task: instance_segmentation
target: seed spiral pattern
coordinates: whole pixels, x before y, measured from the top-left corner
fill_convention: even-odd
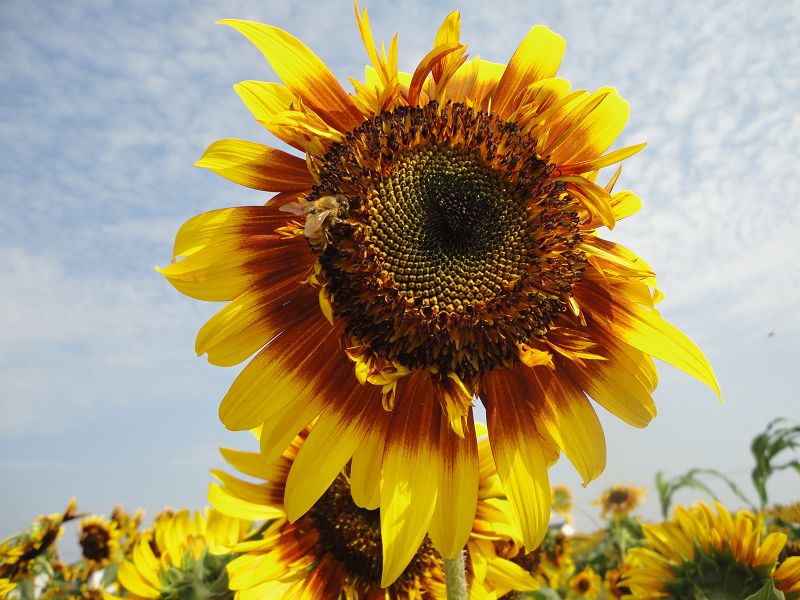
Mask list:
[[[326,208],[320,251],[320,278],[331,295],[334,313],[344,321],[349,344],[369,347],[376,355],[409,367],[444,374],[452,372],[471,382],[484,370],[513,365],[518,359],[517,345],[546,334],[582,271],[585,258],[576,247],[579,242],[577,201],[567,194],[563,184],[551,179],[552,167],[535,152],[536,142],[516,125],[456,102],[440,106],[433,101],[422,108],[402,107],[365,122],[328,150],[318,169],[319,182],[306,200]],[[331,198],[337,210],[330,211]]]

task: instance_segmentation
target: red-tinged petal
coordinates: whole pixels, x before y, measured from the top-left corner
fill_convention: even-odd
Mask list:
[[[271,207],[255,206],[243,206],[213,210],[196,216],[183,224],[176,235],[173,252],[173,257],[187,256],[205,247],[223,242],[239,241],[241,245],[245,244],[247,239],[253,236],[262,236],[274,234],[277,229],[286,225],[289,217],[286,213],[278,211]]]
[[[358,506],[370,510],[378,509],[380,505],[380,492],[381,470],[383,458],[387,425],[391,415],[387,413],[384,418],[379,420],[378,425],[370,430],[354,453],[351,464],[350,473],[350,483],[353,500]]]
[[[565,39],[543,26],[535,26],[528,33],[511,58],[499,82],[492,98],[492,110],[505,117],[514,110],[520,93],[529,85],[542,79],[554,77],[560,65],[566,45]]]
[[[233,182],[253,189],[276,192],[309,190],[315,183],[307,168],[305,160],[280,150],[252,142],[234,139],[224,139],[212,143],[194,166],[206,168]]]
[[[621,132],[629,115],[629,104],[620,97],[613,87],[603,87],[595,92],[585,100],[584,104],[568,115],[565,120],[569,123],[568,132],[560,135],[555,149],[551,139],[548,144],[551,162],[561,165],[579,163],[596,159],[609,148]],[[597,103],[590,111],[584,111],[581,107],[588,107]]]
[[[444,45],[436,47],[427,54],[418,65],[412,77],[408,93],[408,104],[415,107],[419,101],[419,96],[426,78],[436,66],[450,54],[465,48],[463,45],[456,43],[449,43]]]
[[[440,422],[439,445],[436,458],[439,469],[436,505],[429,529],[429,535],[435,547],[444,558],[453,558],[465,547],[476,512],[479,471],[477,444],[472,411],[467,416],[464,437],[458,437],[442,413],[438,417]]]
[[[269,294],[258,288],[247,292],[232,301],[209,320],[199,331],[195,347],[198,357],[207,352],[209,362],[219,366],[233,366],[248,358],[270,340],[287,327],[308,318],[308,314],[318,308],[313,291],[305,286],[300,286],[296,280],[291,279],[271,288]]]
[[[548,440],[537,431],[536,415],[524,398],[514,397],[514,387],[508,379],[516,376],[516,372],[500,371],[491,371],[484,376],[481,398],[485,404],[491,445],[499,476],[508,497],[513,515],[522,535],[525,546],[529,551],[539,546],[545,535],[549,522],[551,501],[547,462],[545,457]]]
[[[309,403],[322,399],[331,400],[337,396],[336,387],[342,385],[336,378],[346,372],[347,359],[340,347],[338,332],[319,314],[313,314],[305,321],[288,328],[274,339],[254,357],[236,379],[220,405],[220,419],[230,430],[248,430],[261,425],[287,405],[296,401]]]
[[[584,485],[599,476],[605,468],[606,458],[606,445],[602,427],[593,408],[583,392],[572,384],[571,380],[550,369],[544,368],[537,368],[530,370],[538,383],[538,389],[533,393],[542,397],[550,406],[555,416],[555,425],[558,430],[559,444],[570,461],[582,477]]]
[[[576,296],[580,295],[594,306],[601,308],[592,313],[592,318],[612,335],[639,350],[671,364],[709,386],[721,398],[721,393],[715,376],[709,362],[697,346],[684,334],[665,320],[656,311],[629,302],[595,285],[583,285],[576,289]]]
[[[232,27],[249,39],[263,54],[281,80],[330,126],[341,132],[346,132],[358,125],[363,118],[355,105],[328,68],[311,50],[295,37],[276,27],[253,22],[238,20],[222,20],[221,23]]]
[[[385,416],[376,388],[372,386],[360,386],[347,397],[341,397],[333,401],[317,420],[295,459],[286,484],[285,503],[288,519],[293,522],[308,511],[341,472],[367,434]]]
[[[383,566],[381,587],[388,587],[404,570],[418,549],[428,530],[436,502],[438,482],[438,471],[435,458],[441,410],[433,395],[428,374],[417,372],[405,378],[398,383],[397,399],[388,429],[383,461],[383,470],[381,482],[381,532],[383,548]]]
[[[285,132],[283,128],[275,126],[272,122],[275,117],[284,112],[293,110],[299,98],[290,90],[281,84],[273,82],[249,81],[244,81],[235,85],[234,89],[258,122],[274,135],[286,143],[305,153],[306,148]]]

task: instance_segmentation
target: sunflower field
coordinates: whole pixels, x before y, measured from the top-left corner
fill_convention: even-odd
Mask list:
[[[165,509],[145,524],[143,511],[128,513],[119,505],[108,516],[80,513],[74,498],[64,512],[40,516],[23,532],[0,542],[0,597],[21,600],[146,598],[168,600],[256,598],[447,598],[441,557],[427,536],[398,578],[387,587],[381,585],[381,543],[378,510],[359,507],[352,501],[348,470],[341,474],[306,516],[290,524],[282,505],[286,474],[305,439],[301,434],[275,464],[266,467],[258,454],[222,448],[226,461],[250,481],[217,471],[208,495],[213,507],[194,511]],[[704,600],[727,599],[775,600],[800,598],[800,504],[770,505],[766,484],[773,473],[783,469],[800,470],[796,450],[800,443],[800,427],[778,419],[752,441],[752,482],[758,498],[750,498],[724,475],[712,469],[694,469],[670,480],[657,473],[655,484],[665,520],[646,523],[635,514],[648,489],[619,484],[603,491],[592,507],[605,525],[593,533],[574,531],[572,493],[564,486],[553,487],[553,515],[543,542],[533,550],[525,549],[499,485],[485,438],[479,441],[481,472],[478,508],[467,545],[466,564],[469,599],[657,599]],[[716,500],[715,488],[729,485],[748,507],[731,511]],[[690,506],[672,506],[672,496],[684,487],[701,491],[708,498]],[[60,559],[59,549],[70,542],[79,545],[82,557],[69,565]],[[77,540],[60,540],[65,522],[78,521]]]

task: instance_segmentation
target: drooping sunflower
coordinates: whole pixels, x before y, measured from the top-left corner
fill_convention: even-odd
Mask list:
[[[609,517],[616,518],[626,516],[645,501],[644,500],[647,490],[646,488],[637,487],[620,484],[616,484],[603,492],[599,498],[592,504],[601,507],[601,514],[603,518]]]
[[[81,516],[77,512],[77,500],[73,497],[64,512],[47,515],[40,515],[32,524],[29,530],[6,539],[0,543],[0,578],[15,582],[37,574],[41,567],[40,560],[47,562],[57,561],[56,542],[63,533],[63,524]]]
[[[127,590],[129,598],[145,599],[175,600],[190,597],[217,598],[221,600],[234,597],[229,591],[227,574],[225,567],[230,558],[228,548],[243,540],[249,532],[251,523],[246,520],[230,517],[213,510],[195,513],[193,518],[188,510],[182,510],[172,514],[166,513],[139,537],[131,559],[126,560],[119,566],[118,581]]]
[[[732,515],[720,503],[715,503],[716,513],[704,503],[691,508],[677,507],[674,519],[658,524],[644,524],[642,528],[650,547],[629,549],[630,566],[619,584],[629,588],[634,598],[648,599],[669,598],[692,600],[703,596],[697,594],[713,592],[712,598],[747,598],[773,580],[777,588],[793,591],[793,582],[800,581],[800,561],[787,564],[779,571],[775,567],[780,553],[786,542],[786,535],[778,532],[767,533],[762,519],[745,510]]]
[[[566,523],[571,525],[573,522],[573,518],[571,512],[573,508],[573,497],[569,488],[563,485],[558,485],[551,488],[552,510],[554,511],[563,517]]]
[[[382,553],[381,526],[378,508],[380,499],[379,482],[374,482],[367,498],[358,495],[363,489],[352,487],[354,472],[351,464],[340,474],[306,514],[292,524],[286,518],[284,500],[285,487],[294,462],[309,438],[305,429],[291,443],[277,461],[266,463],[260,453],[222,449],[223,458],[234,468],[259,482],[248,481],[219,470],[212,471],[220,483],[210,484],[209,499],[218,510],[232,516],[273,520],[259,538],[243,542],[230,548],[232,552],[242,554],[228,565],[231,589],[236,590],[238,600],[268,598],[336,600],[340,598],[446,598],[441,556],[426,536],[402,572],[388,585],[382,585]],[[538,583],[522,568],[494,552],[494,543],[500,540],[517,546],[521,545],[520,536],[511,518],[507,500],[503,497],[486,439],[479,442],[480,470],[479,499],[468,545],[468,567],[471,599],[496,598],[511,590],[534,590]]]
[[[602,590],[602,579],[591,567],[587,567],[573,576],[569,582],[569,590],[568,597],[575,598],[591,599],[596,598]]]
[[[258,121],[302,156],[248,141],[229,139],[213,143],[197,164],[239,184],[277,194],[266,205],[220,209],[192,218],[176,234],[173,264],[160,270],[179,291],[201,300],[230,302],[199,331],[195,350],[215,365],[235,365],[255,354],[222,401],[219,418],[232,431],[262,427],[262,451],[269,460],[276,459],[306,423],[319,419],[287,477],[285,504],[289,520],[295,522],[318,501],[351,458],[355,496],[368,496],[361,487],[379,479],[385,586],[400,575],[427,533],[444,557],[454,557],[468,540],[477,502],[478,466],[472,411],[476,397],[486,406],[491,444],[501,480],[528,549],[538,546],[551,514],[548,469],[562,450],[587,482],[605,469],[605,443],[601,426],[588,396],[633,426],[644,427],[656,414],[651,395],[658,381],[652,356],[673,364],[719,391],[710,365],[692,342],[654,310],[660,297],[651,268],[630,250],[601,238],[598,231],[639,210],[640,200],[630,192],[612,192],[619,170],[604,187],[595,182],[599,169],[618,163],[641,149],[643,144],[607,152],[627,120],[628,106],[613,88],[574,90],[556,74],[565,46],[564,39],[543,26],[532,27],[506,65],[466,57],[457,11],[445,18],[431,50],[411,74],[399,72],[396,36],[385,53],[376,51],[367,14],[356,9],[359,29],[372,64],[353,93],[346,92],[319,58],[299,40],[279,28],[247,21],[223,20],[255,44],[284,83],[245,81],[235,88]]]

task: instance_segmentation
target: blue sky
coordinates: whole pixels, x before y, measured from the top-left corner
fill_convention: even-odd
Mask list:
[[[3,487],[0,538],[21,528],[39,513],[60,511],[74,494],[83,510],[107,514],[116,502],[154,512],[165,505],[202,507],[211,467],[220,466],[217,446],[252,447],[248,434],[227,432],[217,420],[216,406],[239,370],[213,367],[193,354],[195,332],[218,307],[178,295],[152,268],[168,263],[175,230],[189,217],[212,208],[263,202],[265,197],[191,166],[209,143],[224,136],[274,143],[240,103],[231,86],[244,79],[276,80],[260,53],[233,30],[213,24],[219,18],[236,17],[276,24],[304,40],[341,78],[362,76],[366,60],[349,0],[322,3],[256,2],[29,2],[6,0],[0,4],[0,190],[0,479]],[[800,157],[800,13],[797,2],[728,1],[691,3],[570,0],[560,2],[516,3],[373,2],[368,5],[377,38],[388,40],[399,30],[401,69],[411,70],[431,45],[438,24],[455,7],[462,10],[462,38],[472,55],[504,63],[532,24],[543,23],[567,38],[567,49],[560,74],[582,89],[612,84],[631,105],[631,119],[617,146],[647,141],[649,147],[628,162],[619,185],[640,194],[645,208],[608,236],[630,246],[653,266],[667,295],[661,312],[703,347],[716,370],[726,400],[722,405],[701,385],[668,366],[660,365],[659,416],[647,430],[635,430],[602,413],[609,447],[607,472],[584,491],[569,464],[556,464],[552,482],[570,485],[584,506],[615,481],[651,487],[656,468],[676,475],[693,466],[717,467],[748,490],[749,440],[777,415],[800,421],[795,358],[799,354],[800,192],[796,170]],[[774,501],[797,501],[798,476],[777,477],[770,487]],[[657,516],[654,492],[643,514]]]

